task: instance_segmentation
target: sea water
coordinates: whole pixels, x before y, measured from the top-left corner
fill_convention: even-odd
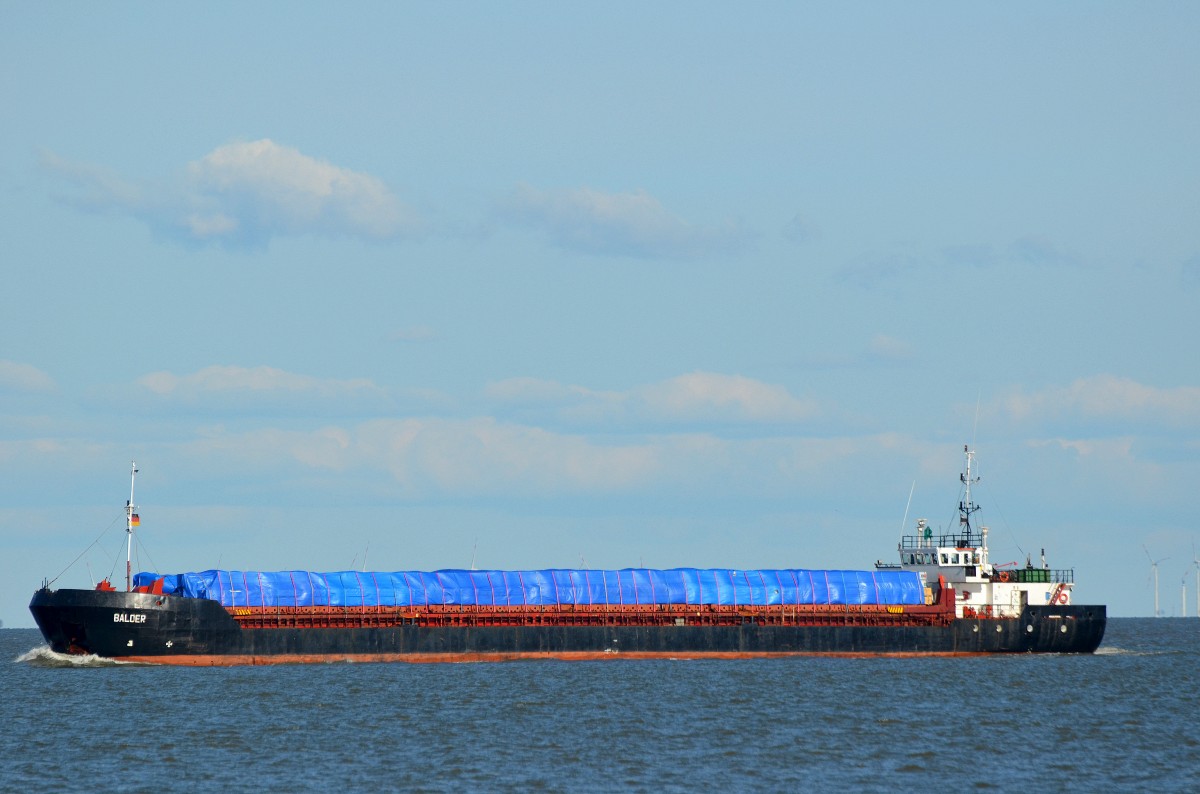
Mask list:
[[[346,664],[218,668],[165,667],[70,659],[50,653],[35,630],[0,629],[0,790],[175,791],[670,791],[899,790],[1200,791],[1200,619],[1111,619],[1104,644],[1095,655],[946,658],[801,658],[772,660],[529,662],[449,664]]]

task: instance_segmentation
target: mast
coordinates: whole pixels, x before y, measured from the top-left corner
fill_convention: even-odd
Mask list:
[[[972,462],[975,453],[965,444],[964,451],[966,458],[966,472],[960,475],[960,479],[964,483],[965,489],[964,501],[960,502],[959,508],[960,514],[960,526],[964,528],[969,540],[971,531],[970,516],[981,508],[972,502],[971,495],[971,485],[980,481],[979,477],[972,477]]]
[[[130,497],[126,504],[127,524],[127,546],[126,587],[127,591],[132,591],[131,566],[131,556],[133,528],[138,519],[134,502],[134,488],[136,475],[138,472],[135,461],[131,461],[131,484]]]
[[[966,459],[966,471],[959,476],[965,488],[964,500],[960,502],[959,508],[960,514],[960,524],[966,536],[966,542],[969,546],[973,542],[972,538],[971,515],[981,508],[973,502],[971,495],[971,487],[980,481],[980,477],[972,475],[972,464],[975,453],[968,445],[964,445],[964,451]],[[979,563],[985,566],[988,565],[988,551],[987,544],[988,528],[985,526],[980,528],[979,547]]]

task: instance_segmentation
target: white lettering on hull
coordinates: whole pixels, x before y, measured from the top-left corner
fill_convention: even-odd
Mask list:
[[[147,616],[144,614],[118,613],[114,613],[113,619],[114,623],[145,623]]]

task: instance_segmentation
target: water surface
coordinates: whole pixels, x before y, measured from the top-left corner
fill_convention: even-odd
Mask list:
[[[1200,619],[1112,619],[1102,648],[1092,656],[1017,656],[952,659],[793,659],[690,661],[517,662],[493,664],[344,664],[193,669],[72,660],[49,653],[36,630],[0,629],[0,790],[74,789],[139,792],[260,788],[287,791],[339,789],[436,791],[493,790],[663,791],[993,789],[1200,791]]]

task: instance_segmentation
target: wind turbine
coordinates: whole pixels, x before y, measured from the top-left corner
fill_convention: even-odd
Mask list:
[[[1181,617],[1186,617],[1186,609],[1187,605],[1186,592],[1186,585],[1187,573],[1186,569],[1181,580]]]
[[[1151,564],[1151,571],[1154,581],[1154,617],[1161,617],[1159,606],[1159,591],[1158,568],[1159,563],[1169,558],[1169,556],[1154,561],[1147,548],[1143,544],[1143,548]]]
[[[1200,557],[1197,557],[1195,544],[1193,540],[1192,546],[1193,550],[1193,564],[1195,568],[1196,584],[1196,597],[1197,601],[1196,616],[1200,618]]]

